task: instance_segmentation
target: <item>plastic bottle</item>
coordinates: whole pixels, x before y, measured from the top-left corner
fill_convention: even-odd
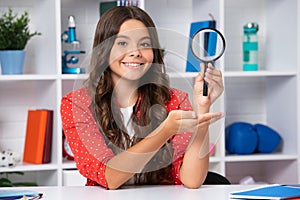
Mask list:
[[[248,23],[245,25],[244,26],[244,31],[243,50],[243,70],[246,71],[253,71],[258,70],[258,38],[257,34],[259,27],[257,23],[255,23],[251,22],[253,23]]]

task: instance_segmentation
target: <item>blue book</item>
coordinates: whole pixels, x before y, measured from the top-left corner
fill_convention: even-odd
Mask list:
[[[30,190],[12,189],[3,189],[5,190],[0,190],[0,199],[11,200],[20,199],[24,198],[25,200],[26,198],[33,199],[38,199],[42,198],[42,193]]]
[[[190,47],[190,42],[188,45],[187,61],[186,66],[186,72],[199,72],[200,70],[200,65],[201,61],[196,58],[193,54]],[[189,40],[191,40],[194,34],[198,31],[204,28],[216,28],[216,21],[214,20],[209,20],[207,21],[203,21],[195,22],[191,23],[190,29]],[[203,45],[205,49],[209,55],[214,55],[215,53],[215,47],[216,39],[217,35],[212,35],[212,33],[211,33],[207,35]]]
[[[235,192],[230,193],[230,198],[233,199],[275,199],[288,199],[300,197],[300,184],[297,184],[293,185],[279,185],[263,186],[261,187],[248,190],[241,191]]]

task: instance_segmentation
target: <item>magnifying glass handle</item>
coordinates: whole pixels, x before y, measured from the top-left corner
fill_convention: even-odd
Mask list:
[[[206,81],[204,79],[203,90],[203,96],[207,96],[208,94],[208,86]],[[205,76],[206,70],[208,66],[208,63],[206,62],[204,62],[204,67],[205,65],[204,70],[204,78]]]

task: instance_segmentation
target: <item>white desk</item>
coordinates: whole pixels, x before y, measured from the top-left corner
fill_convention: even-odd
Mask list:
[[[183,186],[141,186],[131,187],[115,190],[106,190],[100,187],[91,186],[89,187],[81,186],[83,187],[45,187],[5,188],[1,189],[17,189],[33,190],[38,191],[43,193],[43,197],[42,200],[120,200],[118,199],[125,200],[229,200],[229,192],[235,191],[257,187],[257,185],[204,185],[198,189],[188,189]]]

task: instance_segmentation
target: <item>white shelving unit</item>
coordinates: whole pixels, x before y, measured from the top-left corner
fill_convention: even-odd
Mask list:
[[[189,0],[185,1],[177,0],[141,0],[141,5],[151,16],[160,30],[162,47],[171,50],[165,58],[172,86],[185,90],[191,94],[192,83],[196,73],[185,73],[185,63],[190,22],[210,19],[208,13],[212,14],[217,21],[217,28],[226,36],[227,46],[225,54],[217,64],[217,68],[222,66],[225,85],[225,92],[212,109],[224,111],[226,115],[225,120],[218,122],[211,130],[211,140],[217,143],[215,155],[210,158],[210,170],[218,172],[224,175],[233,183],[237,183],[242,178],[250,175],[257,181],[272,183],[300,183],[300,129],[298,124],[300,113],[299,105],[300,95],[300,62],[298,58],[300,43],[300,18],[298,14],[300,10],[300,3],[296,0]],[[63,95],[71,91],[87,78],[87,75],[71,75],[61,74],[61,33],[67,29],[67,15],[72,15],[76,16],[77,38],[82,42],[81,47],[89,54],[91,48],[95,26],[99,18],[99,0],[44,0],[40,1],[32,0],[21,1],[15,0],[2,0],[0,4],[0,12],[10,7],[17,11],[27,10],[31,18],[30,29],[42,32],[42,36],[37,36],[30,40],[26,48],[25,70],[24,75],[0,75],[0,149],[11,149],[23,154],[27,114],[28,109],[43,108],[53,109],[55,115],[51,163],[40,165],[22,164],[12,168],[0,168],[0,172],[25,171],[25,177],[12,177],[17,180],[36,181],[40,185],[64,185],[64,174],[76,168],[75,163],[71,161],[64,161],[62,157],[62,127],[59,113],[60,101]],[[224,129],[229,124],[236,121],[245,121],[251,123],[261,123],[266,124],[278,131],[284,140],[280,151],[271,154],[235,155],[226,155]],[[250,21],[258,22],[260,26],[259,35],[259,46],[260,50],[259,71],[247,72],[242,72],[242,45],[243,25]],[[173,37],[168,37],[168,31]]]

